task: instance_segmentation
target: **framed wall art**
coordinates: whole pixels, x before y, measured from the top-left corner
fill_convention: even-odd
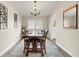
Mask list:
[[[52,16],[52,26],[55,27],[56,27],[56,14]]]
[[[18,14],[14,13],[14,28],[17,28],[17,15]]]
[[[8,23],[7,21],[8,17],[8,8],[1,4],[0,5],[0,29],[4,29],[8,28],[7,22]]]

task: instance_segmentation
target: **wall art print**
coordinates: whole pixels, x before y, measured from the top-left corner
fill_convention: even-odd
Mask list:
[[[8,8],[1,4],[0,5],[0,29],[4,29],[8,28],[8,21],[7,23],[8,15]]]
[[[17,28],[17,15],[18,14],[14,13],[14,28]]]

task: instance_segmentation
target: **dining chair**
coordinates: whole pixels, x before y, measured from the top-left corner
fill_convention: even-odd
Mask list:
[[[23,52],[24,54],[26,49],[27,51],[28,42],[29,38],[25,36],[23,36],[24,40],[24,48]]]
[[[37,49],[40,49],[41,55],[42,56],[44,56],[43,51],[43,42],[41,38],[42,37],[38,37],[36,41],[37,47]],[[41,47],[38,47],[39,46]]]
[[[28,56],[28,53],[34,53],[32,52],[37,53],[41,53],[41,56],[44,56],[43,51],[43,47],[42,46],[43,44],[40,38],[34,37],[29,37],[28,43],[26,44],[28,44],[27,47],[26,56]],[[30,47],[30,42],[32,45],[31,49]],[[40,47],[38,49],[38,44]]]
[[[46,30],[41,31],[43,32],[43,39],[42,37],[43,44],[43,48],[45,52],[46,55],[46,42],[48,31],[49,30],[44,31]]]
[[[23,53],[25,53],[25,51],[27,48],[27,44],[28,38],[26,37],[28,32],[29,31],[25,29],[27,28],[23,27],[21,31],[22,35],[21,33],[21,39],[25,40],[24,41],[24,48]]]

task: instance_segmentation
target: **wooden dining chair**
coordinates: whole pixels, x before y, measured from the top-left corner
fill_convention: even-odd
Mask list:
[[[46,54],[46,42],[48,31],[47,29],[47,31],[43,30],[43,39],[42,37],[43,44],[43,48]]]
[[[27,44],[28,38],[27,37],[28,29],[27,31],[25,27],[23,27],[21,31],[22,35],[21,33],[21,39],[25,40],[24,41],[24,48],[23,53],[25,53],[25,51],[27,48]]]
[[[26,44],[28,44],[26,54],[27,57],[28,55],[28,53],[34,53],[32,52],[37,53],[41,53],[41,56],[44,56],[43,51],[43,47],[42,46],[43,44],[41,39],[37,37],[28,37],[31,39],[27,41],[29,42]],[[30,43],[32,43],[32,48],[30,48]],[[37,47],[39,44],[40,48]]]
[[[37,50],[40,50],[41,56],[44,56],[43,49],[43,42],[41,38],[42,37],[40,37],[36,38],[36,40]],[[38,47],[39,45],[40,47],[41,48]]]
[[[26,50],[27,52],[28,44],[29,37],[25,36],[23,36],[24,40],[24,48],[23,52],[24,54]]]
[[[34,40],[33,42],[32,37],[28,36],[26,37],[27,39],[27,43],[26,47],[25,51],[26,49],[25,56],[28,56],[29,51],[30,52],[34,52],[32,51],[33,47],[33,44]],[[31,45],[32,47],[30,47]]]

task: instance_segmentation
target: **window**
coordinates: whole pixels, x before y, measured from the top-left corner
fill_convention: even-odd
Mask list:
[[[38,20],[34,19],[35,20],[31,19],[33,20],[28,20],[28,30],[31,32],[29,33],[37,34],[35,33],[40,33],[43,28],[43,21],[42,20]]]

